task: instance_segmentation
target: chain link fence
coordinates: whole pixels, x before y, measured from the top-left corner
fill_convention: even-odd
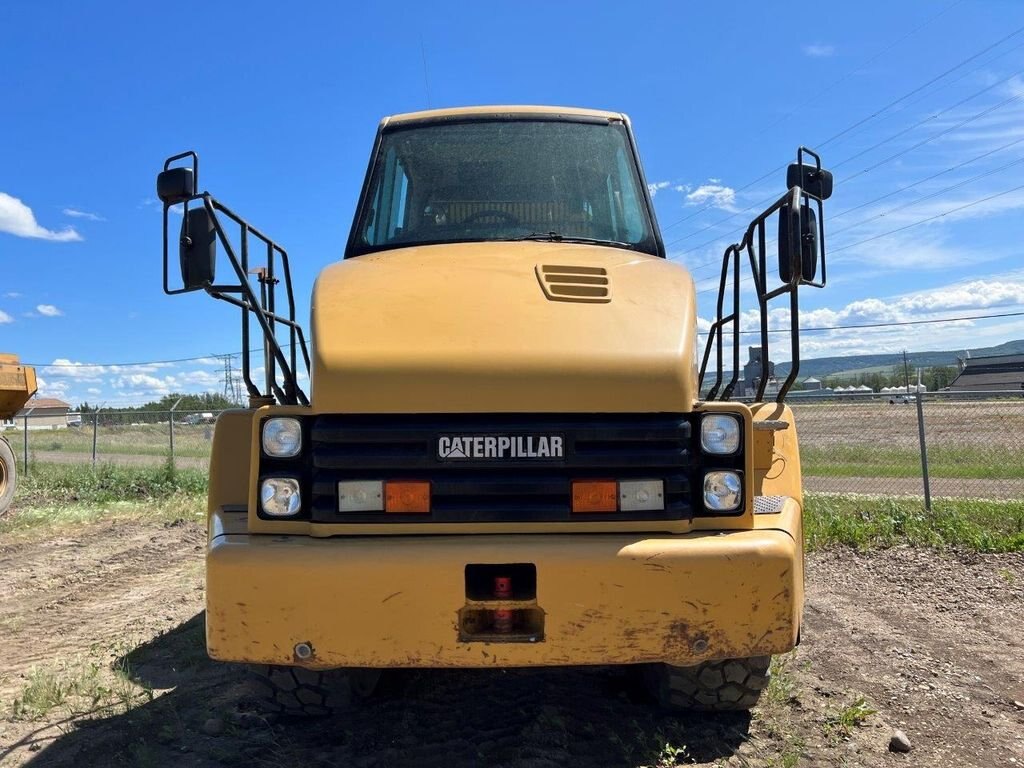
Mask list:
[[[798,429],[805,489],[811,492],[856,493],[932,498],[945,496],[1008,499],[1024,499],[1024,398],[1019,390],[1009,392],[935,393],[891,395],[849,393],[835,396],[797,396],[790,399]],[[170,457],[177,468],[208,468],[216,412],[102,412],[53,416],[35,413],[4,424],[4,433],[18,456],[31,469],[32,463],[159,465]]]
[[[923,497],[929,504],[932,497],[1024,499],[1024,397],[1022,391],[957,393],[947,392],[887,395],[850,393],[831,397],[797,397],[790,400],[798,430],[805,490],[812,492],[840,492]]]
[[[155,466],[171,460],[177,468],[208,469],[214,427],[218,412],[148,412],[100,411],[93,413],[29,413],[2,424],[3,432],[23,467],[29,471],[34,463],[69,464],[109,463],[142,466]]]

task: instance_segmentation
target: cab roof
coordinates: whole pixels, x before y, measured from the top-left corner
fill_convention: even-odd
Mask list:
[[[510,116],[542,116],[548,119],[566,119],[583,118],[627,121],[626,116],[621,113],[581,108],[548,106],[516,105],[501,105],[499,106],[481,106],[449,108],[406,113],[386,117],[381,123],[381,127],[422,122],[442,122],[447,120],[463,118],[486,118]]]

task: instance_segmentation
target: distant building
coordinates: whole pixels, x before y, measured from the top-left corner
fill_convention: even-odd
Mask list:
[[[803,391],[816,391],[822,389],[822,382],[818,378],[811,377],[803,381]]]
[[[948,390],[961,392],[995,390],[1024,390],[1024,355],[1014,354],[982,357],[969,357],[960,361],[962,367],[960,373],[949,385]]]
[[[12,419],[0,422],[0,426],[21,428],[25,423],[25,417],[28,416],[28,429],[52,429],[67,428],[69,421],[68,414],[71,408],[69,404],[58,399],[34,397],[28,401],[22,409]]]
[[[762,347],[748,347],[749,362],[743,366],[743,394],[750,396],[756,395],[762,376],[761,353]],[[765,389],[766,394],[775,394],[778,390],[778,384],[775,378],[774,362],[767,361],[767,370],[768,384]]]

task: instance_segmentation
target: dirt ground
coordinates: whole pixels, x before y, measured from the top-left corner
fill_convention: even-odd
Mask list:
[[[782,661],[769,695],[751,716],[669,715],[650,703],[629,669],[421,671],[388,674],[379,693],[356,712],[315,723],[276,721],[258,715],[244,671],[208,661],[203,650],[202,581],[203,532],[197,524],[114,521],[0,545],[0,763],[4,766],[408,766],[485,767],[728,765],[733,766],[1024,766],[1024,707],[1024,653],[1024,555],[944,555],[906,548],[861,555],[844,549],[807,557],[808,596],[802,645]],[[91,712],[60,705],[41,717],[14,716],[14,701],[23,694],[32,669],[72,664],[89,657],[129,670],[131,678],[152,693],[133,700],[128,712],[103,695]],[[895,728],[905,731],[913,747],[909,754],[891,754],[887,745]],[[860,725],[848,720],[862,698]]]

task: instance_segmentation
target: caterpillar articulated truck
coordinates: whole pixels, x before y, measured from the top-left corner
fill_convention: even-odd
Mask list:
[[[35,372],[32,367],[20,365],[17,357],[10,354],[0,354],[0,422],[11,420],[35,393],[37,388]],[[16,487],[17,471],[13,448],[4,435],[0,432],[0,517],[7,511],[13,499]]]
[[[782,402],[798,371],[798,289],[825,284],[822,205],[833,181],[815,153],[802,148],[787,173],[787,191],[750,223],[742,240],[725,251],[715,309],[703,355],[698,350],[698,311],[693,278],[684,266],[667,259],[629,121],[623,114],[582,109],[504,106],[429,111],[386,118],[379,126],[344,257],[323,269],[312,292],[310,344],[297,320],[288,253],[200,186],[195,152],[168,157],[156,185],[164,207],[164,288],[167,293],[202,290],[239,310],[248,408],[223,413],[216,424],[210,472],[206,639],[211,658],[254,665],[266,683],[271,703],[286,714],[324,714],[370,691],[381,669],[563,665],[636,665],[664,706],[679,708],[750,709],[768,680],[770,656],[793,649],[800,636],[803,596],[800,463],[793,414]],[[738,402],[741,303],[751,296],[759,315],[761,371],[769,358],[768,304],[779,298],[792,318],[784,333],[792,364],[785,382],[748,381],[750,401]],[[178,249],[181,281],[170,267],[168,211],[184,207]],[[262,337],[263,355],[250,360],[251,335]],[[228,265],[227,277],[217,278],[218,257]]]

